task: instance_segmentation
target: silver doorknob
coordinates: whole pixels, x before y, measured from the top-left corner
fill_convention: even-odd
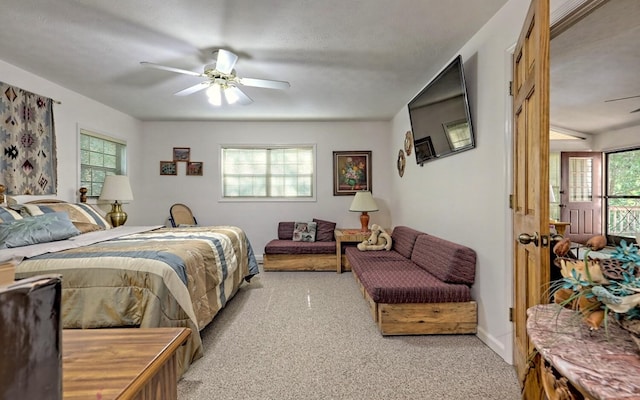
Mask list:
[[[521,244],[526,245],[532,242],[533,242],[535,246],[538,246],[539,242],[539,237],[537,232],[536,232],[532,235],[525,233],[523,233],[518,236],[518,240]]]

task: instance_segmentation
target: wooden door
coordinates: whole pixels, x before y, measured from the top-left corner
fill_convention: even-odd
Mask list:
[[[564,236],[576,242],[584,243],[593,236],[602,234],[602,162],[603,152],[562,152],[561,157],[561,184],[560,193],[561,221],[571,223]]]
[[[546,303],[545,292],[549,279],[550,250],[549,245],[549,97],[549,0],[532,0],[513,57],[513,125],[514,129],[513,170],[513,243],[514,265],[514,362],[518,376],[523,386],[523,398],[535,398],[542,392],[540,383],[528,358],[534,351],[526,332],[526,310],[535,304]],[[521,236],[528,234],[530,241]]]

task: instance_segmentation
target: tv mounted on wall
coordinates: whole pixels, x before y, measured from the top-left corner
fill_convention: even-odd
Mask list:
[[[441,71],[408,105],[409,114],[414,143],[414,150],[417,164],[422,165],[426,162],[475,148],[475,142],[461,56],[459,55]]]

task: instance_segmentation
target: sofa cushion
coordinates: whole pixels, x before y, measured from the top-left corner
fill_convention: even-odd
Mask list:
[[[292,222],[279,222],[278,227],[278,239],[281,240],[292,240],[293,236],[294,226],[295,223],[291,221]]]
[[[377,303],[399,304],[406,303],[442,303],[471,301],[471,293],[468,285],[445,283],[410,261],[406,260],[382,263],[370,262],[363,268],[358,268],[352,264],[352,269],[373,301]]]
[[[316,222],[317,226],[316,235],[316,241],[332,242],[335,241],[334,233],[336,226],[336,222],[327,221],[314,218],[312,222]]]
[[[291,240],[270,240],[265,247],[264,254],[289,254],[293,255],[298,254],[336,254],[336,249],[335,242],[295,242]]]
[[[465,246],[440,238],[430,235],[423,234],[417,237],[410,260],[444,282],[472,285],[475,279],[476,259],[476,255],[475,251]]]
[[[362,265],[365,269],[368,262],[378,263],[400,261],[405,262],[409,260],[397,252],[392,250],[388,251],[361,251],[354,246],[349,246],[344,248],[344,252],[351,265]]]
[[[404,226],[396,226],[391,234],[392,238],[393,245],[392,249],[396,251],[400,254],[408,259],[410,258],[416,239],[419,235],[423,235],[424,233],[408,227]]]

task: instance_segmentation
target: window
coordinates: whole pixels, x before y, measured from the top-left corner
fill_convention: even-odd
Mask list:
[[[225,146],[221,150],[222,197],[226,199],[276,199],[280,198],[313,200],[315,196],[314,170],[315,146],[251,147]]]
[[[87,196],[92,197],[97,197],[100,195],[106,175],[126,175],[125,167],[126,153],[126,142],[102,135],[91,132],[81,129],[80,134],[81,186],[88,188]]]
[[[607,236],[612,236],[616,239],[627,238],[634,238],[636,233],[640,233],[640,149],[632,149],[606,154],[606,161],[606,216]]]

